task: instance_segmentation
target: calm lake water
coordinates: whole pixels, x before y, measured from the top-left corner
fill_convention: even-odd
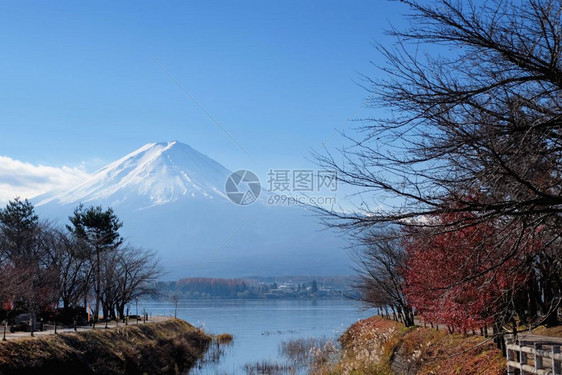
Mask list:
[[[359,303],[345,299],[327,300],[192,300],[179,302],[177,316],[210,333],[230,333],[234,335],[234,344],[226,350],[218,363],[208,363],[189,372],[194,375],[236,374],[245,374],[244,364],[265,361],[277,362],[282,361],[279,349],[281,342],[296,338],[322,337],[337,338],[349,325],[358,320],[372,315],[372,311],[364,311]],[[173,302],[146,302],[139,305],[139,313],[144,309],[150,314],[174,316],[174,306]]]

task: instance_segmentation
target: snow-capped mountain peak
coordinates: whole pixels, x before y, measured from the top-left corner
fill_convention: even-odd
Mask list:
[[[145,207],[164,204],[186,198],[199,199],[227,199],[223,191],[225,182],[230,172],[220,164],[203,154],[195,150],[186,144],[176,141],[153,143],[148,144],[95,172],[86,180],[69,191],[58,193],[49,193],[38,199],[38,206],[53,202],[65,205],[81,202],[104,201],[114,206],[133,202],[138,207]]]

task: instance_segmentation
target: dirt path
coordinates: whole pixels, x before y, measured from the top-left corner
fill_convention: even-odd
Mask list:
[[[145,324],[169,320],[174,318],[167,316],[150,316],[148,321],[144,323],[141,318],[139,321],[133,320],[128,320],[128,325]],[[9,326],[5,335],[6,340],[12,340],[32,338],[30,332],[19,332],[9,333]],[[113,329],[113,328],[126,326],[121,322],[117,323],[115,322],[111,322],[107,325],[103,322],[96,324],[95,330]],[[53,325],[49,325],[48,328],[42,331],[35,331],[33,338],[47,336],[55,334]],[[74,327],[57,327],[57,333],[70,333],[75,332]],[[76,330],[78,332],[88,331],[94,329],[90,326],[78,326]],[[2,340],[4,336],[4,327],[0,325],[0,340]]]

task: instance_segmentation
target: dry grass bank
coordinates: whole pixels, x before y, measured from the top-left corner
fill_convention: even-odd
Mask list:
[[[505,360],[492,342],[478,336],[466,336],[448,333],[429,328],[418,327],[406,329],[401,324],[378,317],[373,317],[353,324],[340,339],[342,347],[341,359],[336,363],[324,366],[315,370],[315,375],[333,375],[337,374],[364,375],[416,374],[427,375],[431,374],[448,375],[458,374],[471,375],[496,375],[505,374]]]
[[[35,374],[180,374],[195,364],[196,360],[205,352],[211,340],[209,336],[182,320],[173,319],[164,322],[125,326],[108,330],[98,330],[47,336],[39,338],[31,338],[5,342],[0,344],[0,375],[16,374],[20,375]]]

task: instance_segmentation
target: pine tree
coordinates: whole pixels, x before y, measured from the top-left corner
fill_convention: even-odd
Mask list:
[[[3,255],[9,258],[16,266],[22,263],[27,263],[32,260],[34,249],[33,243],[36,239],[36,235],[39,225],[39,221],[38,217],[35,213],[33,205],[27,200],[21,201],[18,197],[14,200],[9,202],[5,208],[0,210],[0,223],[2,235],[2,245]]]
[[[122,223],[111,208],[104,211],[101,206],[92,206],[86,209],[81,205],[75,209],[73,216],[69,217],[71,225],[67,225],[67,229],[80,241],[89,248],[91,256],[91,261],[94,268],[95,280],[94,292],[95,296],[95,300],[93,322],[96,323],[99,315],[99,311],[101,296],[101,282],[102,254],[115,250],[122,244],[123,240],[119,233]]]

